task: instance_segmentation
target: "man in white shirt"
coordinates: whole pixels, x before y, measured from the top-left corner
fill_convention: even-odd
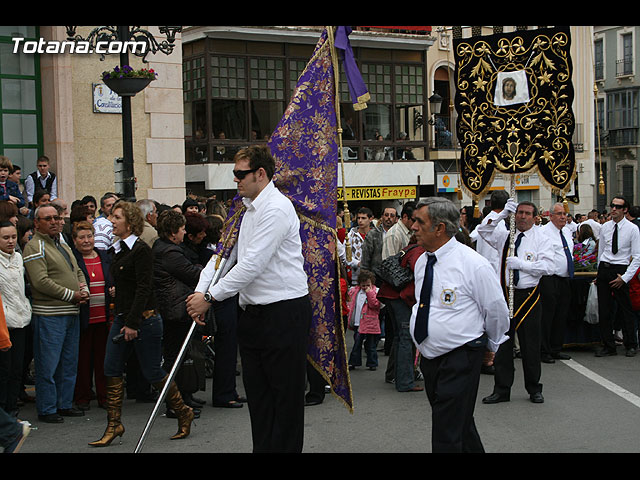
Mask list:
[[[212,302],[226,300],[237,293],[242,312],[238,321],[237,335],[242,363],[243,378],[251,419],[254,452],[301,452],[303,442],[305,377],[308,336],[312,313],[308,293],[308,280],[304,269],[299,220],[292,203],[275,186],[272,180],[276,164],[267,146],[252,146],[237,152],[235,159],[234,179],[246,208],[241,224],[236,245],[237,262],[215,285],[211,285],[217,257],[213,256],[202,273],[195,293],[187,299],[188,313],[199,323]]]
[[[573,275],[573,241],[571,232],[566,226],[567,216],[562,203],[557,203],[552,206],[550,214],[550,222],[541,227],[541,231],[547,235],[552,245],[554,266],[552,274],[543,276],[540,282],[540,287],[542,307],[542,355],[541,359],[543,363],[555,363],[555,359],[566,360],[571,358],[568,354],[561,352],[564,341],[566,318],[569,312],[571,304],[571,286],[570,282]]]
[[[567,219],[566,226],[567,230],[571,233],[572,238],[575,238],[577,233],[578,225],[574,220],[573,216],[571,214],[567,214]]]
[[[598,240],[600,234],[601,224],[598,220],[599,212],[596,210],[591,210],[587,215],[587,219],[583,220],[580,224],[578,228],[578,233],[580,227],[585,224],[589,225],[592,229],[595,239]]]
[[[501,343],[507,340],[505,333],[509,327],[509,312],[497,275],[487,260],[472,249],[456,240],[455,235],[458,231],[459,211],[452,202],[441,197],[432,197],[417,205],[413,214],[415,218],[412,228],[418,242],[426,251],[415,263],[415,296],[417,301],[412,310],[410,325],[410,332],[421,355],[420,367],[425,379],[425,387],[432,410],[432,452],[483,452],[484,449],[473,419],[473,414],[479,383],[481,366],[485,348],[496,351]]]
[[[485,241],[479,234],[477,228],[470,233],[470,238],[477,243],[475,250],[488,260],[494,268],[497,274],[500,274],[501,268],[501,257],[500,253]],[[485,224],[491,221],[499,221],[502,228],[505,228],[504,219],[496,220],[499,213],[503,210],[508,198],[507,192],[503,190],[497,190],[491,193],[490,202],[491,211],[482,219],[481,224]]]
[[[634,326],[635,316],[631,306],[628,283],[633,277],[640,266],[640,231],[636,225],[628,221],[625,216],[629,206],[626,199],[620,196],[615,196],[611,202],[611,220],[603,224],[601,229],[598,250],[598,271],[596,281],[598,295],[600,332],[602,341],[602,348],[595,353],[599,357],[611,356],[617,354],[613,331],[613,322],[612,315],[614,300],[623,319],[623,339],[627,357],[635,356],[637,349],[637,339]]]
[[[383,260],[390,256],[397,254],[401,250],[408,245],[410,239],[412,234],[411,227],[413,223],[412,216],[416,204],[410,201],[404,204],[401,213],[400,218],[387,232],[383,240],[382,255],[382,260]]]
[[[494,248],[502,253],[504,259],[501,277],[503,288],[507,296],[509,281],[509,270],[513,270],[514,292],[514,307],[507,341],[501,345],[496,354],[494,361],[495,368],[493,393],[483,399],[483,403],[490,404],[509,401],[514,379],[514,368],[513,349],[515,335],[517,331],[522,360],[525,387],[533,403],[543,403],[541,376],[541,314],[538,285],[542,276],[550,274],[553,268],[552,247],[547,237],[534,225],[537,209],[532,202],[521,202],[517,204],[510,199],[497,219],[506,219],[511,213],[515,213],[516,234],[514,256],[508,256],[510,231],[500,227],[498,222],[491,222],[477,227],[480,235]]]

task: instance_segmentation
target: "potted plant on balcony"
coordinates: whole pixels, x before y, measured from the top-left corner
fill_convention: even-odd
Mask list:
[[[102,74],[102,80],[111,90],[121,96],[133,96],[144,89],[147,85],[157,77],[157,73],[152,69],[142,69],[136,70],[127,64],[121,67],[117,66],[111,71],[104,71]]]

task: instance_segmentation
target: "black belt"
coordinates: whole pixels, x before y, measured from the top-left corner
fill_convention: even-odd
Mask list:
[[[615,264],[607,262],[601,261],[599,262],[599,266],[602,266],[606,268],[627,268],[628,266],[629,265],[623,264]]]
[[[303,299],[309,296],[308,294],[301,297],[290,299],[286,299],[271,303],[267,304],[248,304],[242,309],[246,312],[256,315],[265,310],[286,302],[290,302]]]

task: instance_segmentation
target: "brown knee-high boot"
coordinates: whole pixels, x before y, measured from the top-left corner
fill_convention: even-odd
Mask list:
[[[103,437],[99,440],[89,443],[89,445],[97,447],[104,447],[109,445],[118,435],[121,439],[125,429],[121,422],[121,412],[124,393],[124,382],[122,377],[107,377],[106,382],[106,406],[108,423],[105,431]]]
[[[191,424],[194,418],[193,410],[187,405],[184,402],[175,381],[172,381],[167,389],[166,400],[170,408],[174,410],[177,418],[179,427],[178,431],[174,436],[170,437],[172,440],[186,438],[190,433]],[[168,375],[160,382],[153,384],[155,388],[161,391],[168,377]]]

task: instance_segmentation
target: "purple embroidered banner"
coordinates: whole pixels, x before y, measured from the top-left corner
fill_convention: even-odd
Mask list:
[[[291,100],[268,143],[276,164],[274,182],[277,188],[291,200],[300,218],[300,231],[313,313],[309,342],[308,359],[331,386],[333,392],[350,410],[354,408],[347,362],[345,335],[340,313],[340,294],[336,263],[337,259],[335,242],[338,166],[338,149],[335,76],[328,37],[326,29],[317,43],[313,56],[300,76]],[[236,196],[227,218],[217,251],[227,258],[237,235],[244,208],[240,198]]]

